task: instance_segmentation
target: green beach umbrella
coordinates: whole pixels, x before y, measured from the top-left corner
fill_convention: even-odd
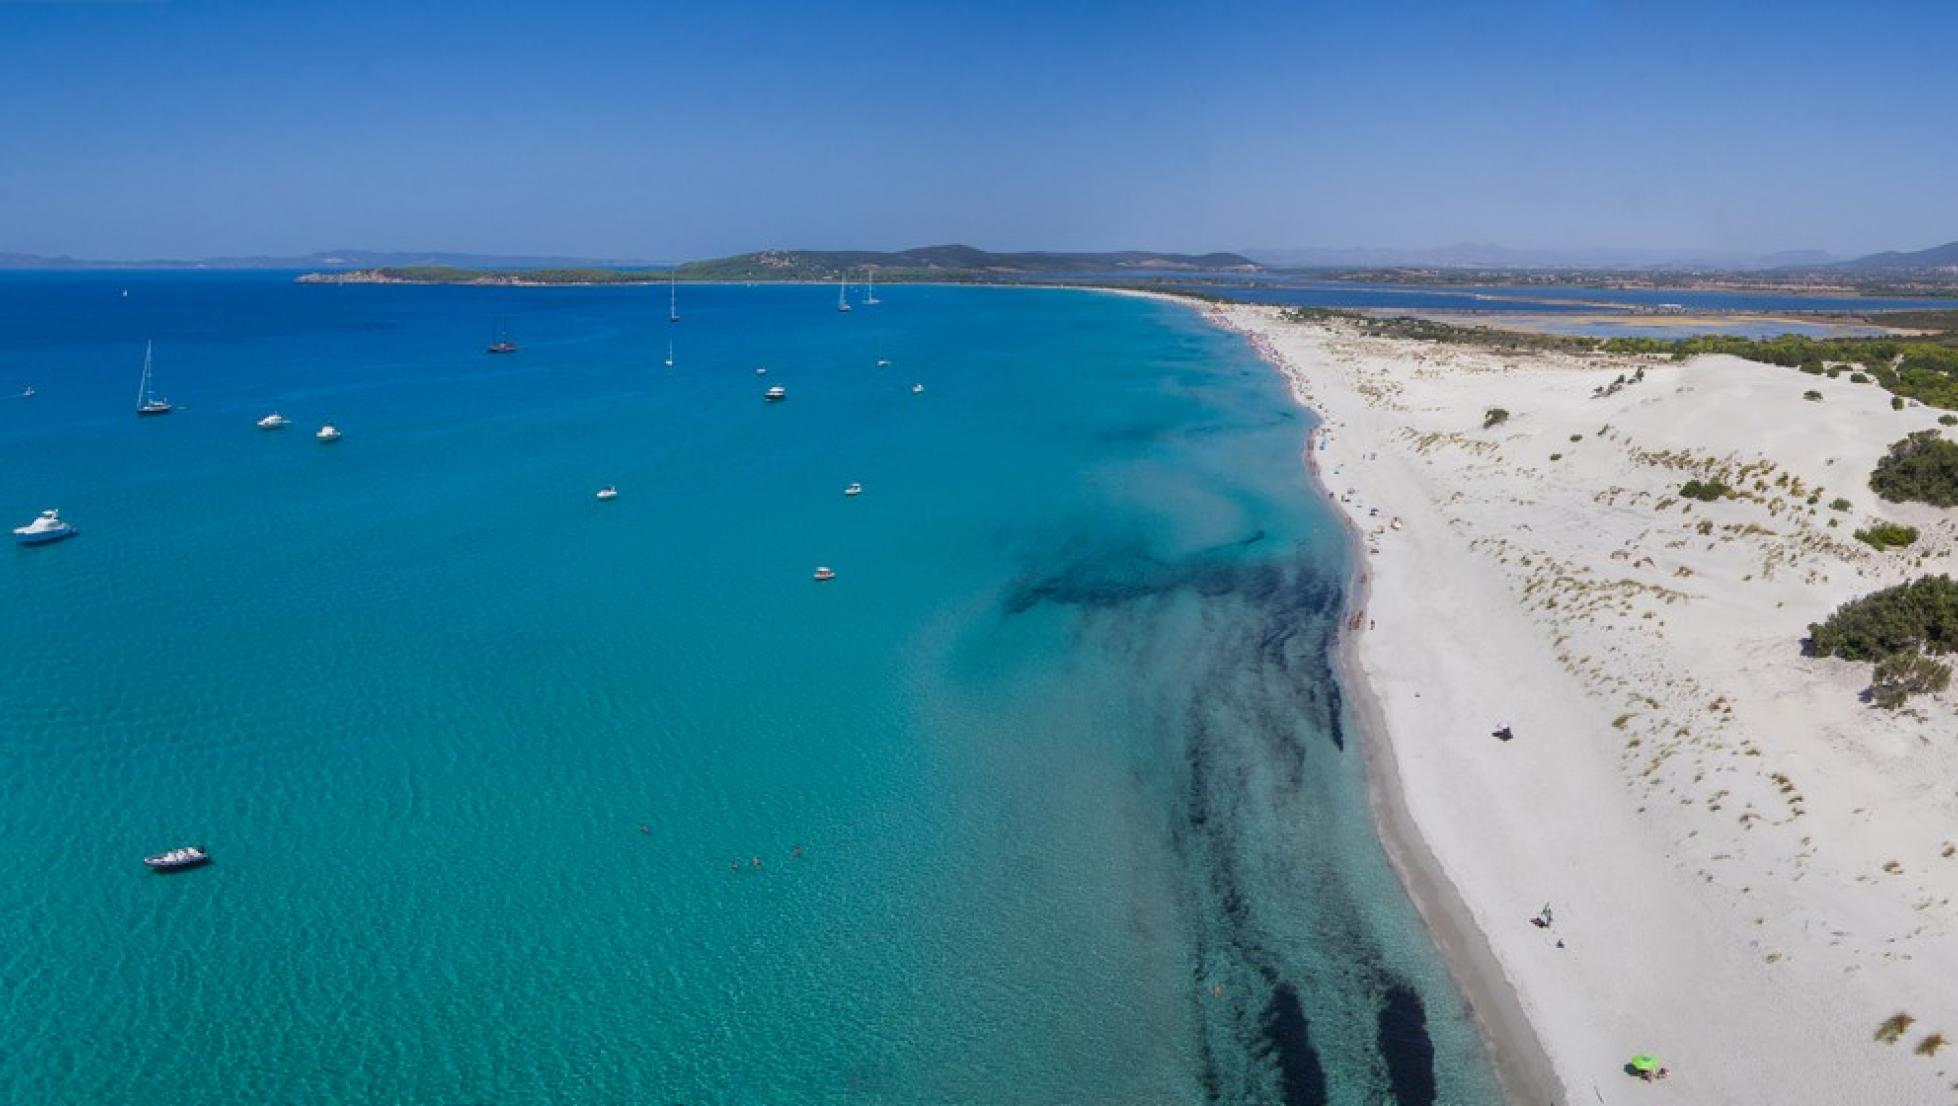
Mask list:
[[[1631,1057],[1630,1064],[1634,1070],[1641,1073],[1647,1073],[1656,1071],[1658,1064],[1657,1058],[1650,1054],[1641,1053]]]

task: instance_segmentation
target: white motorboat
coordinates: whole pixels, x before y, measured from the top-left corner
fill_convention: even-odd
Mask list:
[[[779,402],[785,399],[787,395],[786,387],[776,385],[767,389],[764,394],[764,399],[768,402]]]
[[[50,509],[42,511],[40,515],[27,525],[14,528],[13,533],[18,543],[24,545],[46,544],[73,536],[78,532],[73,526],[60,519],[58,511]]]
[[[615,486],[607,486],[600,489],[596,494],[596,498],[601,501],[609,501],[617,498],[618,492]]]
[[[844,491],[844,495],[853,497],[860,495],[863,489],[862,484],[853,482],[847,485]]]
[[[286,427],[290,421],[275,411],[258,420],[256,424],[261,430],[274,430]]]
[[[208,853],[199,846],[193,845],[170,850],[143,858],[143,863],[154,871],[172,871],[200,866],[211,861]]]
[[[333,425],[329,423],[321,427],[315,434],[316,440],[323,443],[335,442],[341,439],[342,433]]]

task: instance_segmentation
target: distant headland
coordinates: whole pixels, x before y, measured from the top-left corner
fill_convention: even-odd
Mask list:
[[[995,253],[963,245],[943,245],[899,251],[768,250],[688,263],[669,268],[591,266],[561,267],[467,267],[448,265],[380,265],[349,270],[306,273],[296,279],[306,283],[364,283],[449,284],[516,286],[655,283],[668,281],[761,282],[825,281],[849,278],[870,272],[887,282],[1011,280],[1092,276],[1106,274],[1261,272],[1263,267],[1241,254],[1220,252],[1196,255],[1148,251]]]

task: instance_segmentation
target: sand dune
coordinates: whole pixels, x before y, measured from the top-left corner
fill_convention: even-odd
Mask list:
[[[1226,307],[1211,317],[1250,335],[1326,422],[1314,448],[1322,480],[1364,536],[1372,588],[1353,656],[1375,693],[1411,819],[1487,942],[1501,980],[1452,949],[1473,1000],[1494,1015],[1511,987],[1563,1089],[1528,1065],[1528,1043],[1496,1040],[1519,1101],[1714,1103],[1922,1103],[1955,1101],[1953,1052],[1919,1053],[1929,1034],[1958,1031],[1953,895],[1958,882],[1958,727],[1942,699],[1887,713],[1859,702],[1869,667],[1801,656],[1804,628],[1843,601],[1949,564],[1958,529],[1947,512],[1882,504],[1867,487],[1868,472],[1889,441],[1936,423],[1934,409],[1894,410],[1882,389],[1724,357],[1672,362],[1501,354],[1359,335],[1335,323],[1289,324],[1272,308]],[[1918,525],[1924,535],[1910,551],[1879,553],[1851,539],[1851,530],[1877,517]],[[1672,1077],[1649,1087],[1620,1069],[1635,1051],[1658,1053]],[[1682,482],[1718,477],[1738,494],[1711,504],[1679,498]],[[1902,1011],[1917,1020],[1893,1045],[1873,1039],[1881,1022]],[[1547,931],[1527,921],[1547,901],[1556,921]],[[1484,430],[1486,410],[1508,409],[1508,421]],[[1506,744],[1490,735],[1503,722],[1516,733]]]

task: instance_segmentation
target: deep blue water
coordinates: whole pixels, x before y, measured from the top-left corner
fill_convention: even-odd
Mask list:
[[[0,275],[0,395],[0,439],[0,518],[57,507],[83,530],[73,541],[0,555],[12,640],[0,669],[0,830],[12,851],[0,948],[0,1101],[58,1103],[845,1103],[1496,1102],[1471,1025],[1372,838],[1359,755],[1327,667],[1347,552],[1299,462],[1308,421],[1241,341],[1157,301],[1031,289],[889,287],[882,306],[838,315],[828,287],[685,287],[680,325],[664,321],[664,289],[509,289],[304,286],[265,273]],[[167,418],[132,417],[143,341],[153,338]],[[191,841],[213,850],[210,868],[156,877],[139,857]],[[481,352],[498,320],[524,347],[508,358]],[[275,408],[294,426],[263,433],[252,422]],[[320,446],[310,432],[331,419],[346,438]]]

